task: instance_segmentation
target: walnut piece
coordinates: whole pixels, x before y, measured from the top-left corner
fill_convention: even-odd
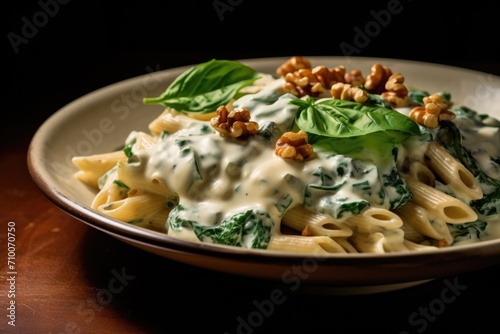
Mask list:
[[[316,97],[322,94],[333,85],[332,84],[339,82],[345,82],[344,76],[345,74],[345,66],[339,66],[329,69],[325,66],[318,66],[312,69],[300,69],[296,71],[287,73],[285,76],[285,81],[284,90],[299,97],[302,97],[307,95]]]
[[[342,65],[340,65],[330,69],[325,66],[316,66],[312,71],[318,78],[325,88],[329,88],[333,84],[339,82],[345,82],[346,68]]]
[[[299,160],[305,160],[312,156],[314,152],[312,146],[308,142],[307,133],[303,131],[296,132],[285,132],[278,140],[275,147],[275,151],[276,155],[286,159]]]
[[[371,72],[366,78],[364,86],[369,93],[380,94],[385,90],[385,85],[388,79],[392,75],[392,71],[389,68],[378,63],[376,63],[371,67]]]
[[[258,132],[259,127],[257,123],[250,120],[250,111],[246,108],[240,108],[229,111],[225,106],[220,106],[217,110],[217,116],[211,118],[210,123],[213,128],[220,133],[221,136],[226,137],[239,138],[254,135]]]
[[[291,73],[301,69],[311,69],[311,63],[307,60],[304,58],[300,56],[294,56],[287,60],[286,62],[279,66],[276,72],[279,76],[283,76],[284,77],[289,73]]]
[[[429,128],[434,128],[438,127],[440,121],[447,120],[452,120],[457,116],[452,112],[447,109],[452,105],[444,102],[442,95],[438,94],[433,94],[423,98],[424,106],[418,106],[413,108],[409,113],[409,117],[416,122]]]
[[[386,91],[381,93],[381,97],[385,100],[394,108],[400,107],[404,107],[408,105],[408,90],[404,84],[404,77],[401,73],[397,72],[391,75],[388,79],[385,85]]]
[[[331,94],[333,98],[338,99],[353,101],[360,103],[364,103],[368,98],[368,93],[364,90],[360,88],[347,83],[338,82],[331,86]]]
[[[361,71],[358,69],[356,69],[344,74],[346,75],[344,77],[346,83],[348,83],[354,86],[357,86],[364,85],[364,84],[366,80],[363,76]]]
[[[309,69],[301,69],[291,73],[287,73],[285,77],[286,82],[284,86],[284,90],[296,96],[300,97],[308,95],[313,96],[318,96],[322,94],[325,90],[324,86],[317,76]]]

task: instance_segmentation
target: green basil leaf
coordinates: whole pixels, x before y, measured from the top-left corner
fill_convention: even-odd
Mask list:
[[[227,103],[243,88],[251,84],[260,77],[259,73],[255,70],[237,61],[213,59],[209,61],[195,66],[184,72],[173,81],[161,96],[153,98],[144,98],[142,103],[149,104],[160,104],[166,107],[170,107],[180,112],[193,113],[206,113],[215,111],[218,107]]]
[[[352,157],[367,158],[366,152],[370,152],[370,155],[381,157],[390,153],[393,147],[395,147],[409,137],[411,134],[397,131],[383,131],[385,132],[371,133],[364,136],[348,137],[339,137],[335,138],[315,135],[309,136],[309,142],[314,148],[315,152],[329,152],[337,154],[348,155]]]
[[[372,133],[391,130],[396,131],[403,132],[414,135],[420,135],[420,129],[418,124],[405,115],[394,110],[378,106],[366,105],[350,101],[338,99],[323,99],[316,102],[310,96],[305,99],[293,100],[289,102],[300,107],[296,119],[297,125],[300,129],[310,133],[328,137],[343,138],[361,136]]]

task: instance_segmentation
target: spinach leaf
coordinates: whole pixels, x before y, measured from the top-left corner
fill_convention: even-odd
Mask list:
[[[181,213],[187,209],[180,203],[172,210],[167,219],[168,226],[175,231],[180,232],[184,227],[192,228],[195,234],[200,241],[246,248],[266,249],[269,243],[271,235],[271,230],[274,222],[267,212],[257,209],[250,209],[236,214],[222,221],[218,224],[213,226],[204,226],[193,220],[185,219]]]
[[[420,135],[420,129],[418,124],[405,115],[394,110],[378,106],[371,106],[349,101],[338,99],[323,99],[316,102],[310,96],[305,99],[293,100],[289,102],[300,107],[296,118],[296,122],[299,128],[309,133],[327,137],[340,138],[346,138],[366,135],[371,133],[389,131],[389,130],[407,133],[409,135]]]
[[[202,63],[191,68],[183,73],[175,79],[161,96],[153,98],[144,98],[142,103],[149,104],[160,104],[166,107],[170,107],[178,111],[188,113],[198,113],[202,114],[215,111],[218,107],[227,103],[243,88],[251,84],[260,77],[259,73],[255,70],[237,61],[213,59],[207,62]]]
[[[481,168],[479,164],[467,148],[462,145],[462,134],[456,125],[450,121],[445,121],[436,129],[435,136],[435,140],[448,150],[448,152],[465,166],[475,177],[479,182],[483,191],[484,196],[480,199],[471,201],[469,205],[479,213],[486,216],[498,215],[500,212],[500,180],[494,179],[486,174]]]
[[[448,224],[450,232],[453,237],[454,243],[466,240],[475,239],[480,239],[483,234],[484,234],[488,224],[487,222],[479,220],[469,223],[459,224]]]
[[[424,105],[423,99],[428,96],[430,96],[430,94],[428,91],[415,89],[410,89],[408,93],[408,97],[413,101],[419,105]]]

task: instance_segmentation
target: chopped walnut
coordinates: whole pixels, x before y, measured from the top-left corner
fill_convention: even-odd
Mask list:
[[[385,85],[386,91],[381,93],[382,98],[388,102],[393,108],[404,107],[408,105],[408,90],[404,84],[404,76],[398,72],[391,75],[388,79]]]
[[[364,86],[366,90],[370,93],[381,94],[385,89],[385,85],[388,79],[392,75],[392,71],[389,68],[378,63],[376,63],[371,67],[371,72],[366,78]]]
[[[331,86],[331,94],[333,98],[338,99],[353,101],[360,103],[364,103],[368,98],[368,93],[362,89],[354,86],[350,84],[338,82]]]
[[[305,160],[311,156],[314,152],[312,146],[308,142],[307,133],[303,131],[296,132],[298,133],[290,132],[285,132],[279,139],[276,144],[275,153],[279,156],[286,159],[301,160]]]
[[[329,69],[325,66],[316,66],[312,71],[318,78],[323,84],[325,88],[329,88],[333,84],[339,82],[346,82],[345,80],[346,68],[340,64],[339,66]]]
[[[250,111],[246,108],[241,108],[230,111],[224,106],[220,106],[217,110],[217,116],[213,117],[210,121],[211,126],[222,135],[220,136],[227,137],[238,138],[256,134],[259,127],[257,123],[250,121]]]
[[[440,121],[447,120],[452,120],[457,116],[452,112],[447,109],[452,105],[444,102],[442,96],[439,94],[433,94],[423,98],[424,106],[418,106],[413,108],[409,113],[409,117],[418,123],[425,126],[429,128],[434,128],[438,127]]]
[[[438,118],[439,117],[434,114],[426,111],[426,110],[425,106],[417,106],[419,107],[415,107],[409,112],[409,117],[416,122],[429,128],[435,128],[437,127],[439,123]]]
[[[325,88],[330,86],[331,76],[330,70],[325,66],[317,66],[311,70],[312,73],[322,85]]]
[[[276,72],[279,76],[283,76],[284,77],[289,73],[291,73],[301,69],[311,69],[311,64],[309,61],[302,57],[298,56],[294,56],[287,60],[286,62],[279,66]]]
[[[446,110],[452,107],[453,103],[451,102],[447,103],[443,101],[443,96],[440,94],[436,93],[429,96],[423,98],[424,105],[425,104],[433,103],[435,104],[442,110]]]
[[[366,80],[363,76],[361,71],[358,69],[356,69],[344,74],[346,75],[344,77],[346,83],[348,83],[354,86],[359,86],[364,84]]]
[[[291,73],[287,73],[285,77],[286,82],[284,86],[284,90],[296,96],[300,97],[308,95],[313,96],[319,96],[326,90],[322,83],[316,75],[312,73],[311,69],[301,69]]]
[[[345,66],[339,66],[329,69],[325,66],[318,66],[312,69],[302,69],[286,74],[285,77],[286,82],[284,86],[284,90],[297,96],[302,97],[307,95],[316,97],[322,94],[335,83],[340,82],[345,82],[344,76],[345,76]]]

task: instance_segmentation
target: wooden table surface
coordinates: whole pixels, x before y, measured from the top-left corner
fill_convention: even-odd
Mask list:
[[[36,129],[32,128],[20,133],[21,137],[2,149],[0,163],[1,186],[0,199],[0,292],[0,333],[204,333],[390,333],[492,333],[498,327],[500,291],[500,266],[437,279],[425,284],[403,290],[379,294],[347,296],[332,295],[327,292],[312,294],[301,292],[286,294],[285,302],[265,308],[274,283],[227,275],[174,262],[146,252],[111,237],[64,213],[44,196],[32,181],[27,169],[26,156],[30,139]]]

